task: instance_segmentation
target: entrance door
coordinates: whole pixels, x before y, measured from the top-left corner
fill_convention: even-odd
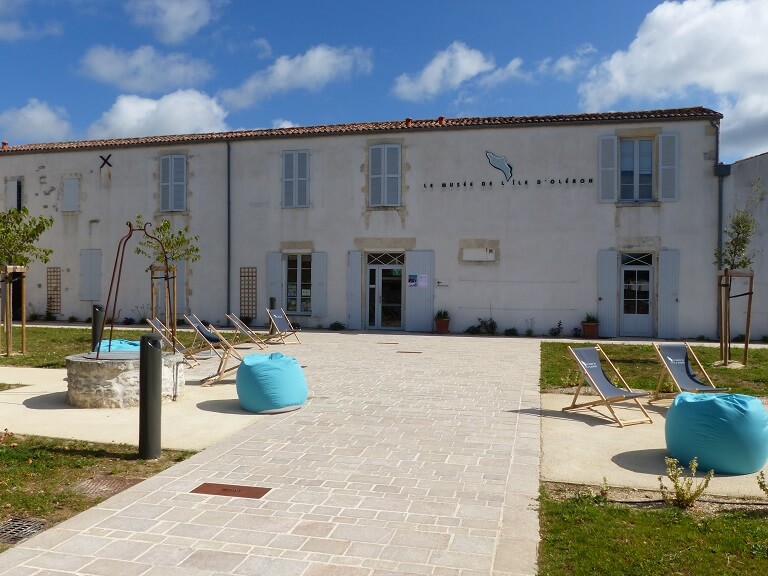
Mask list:
[[[374,329],[401,329],[403,325],[402,321],[403,299],[403,265],[368,265],[367,312],[367,327]]]
[[[621,322],[621,336],[647,337],[652,335],[652,290],[653,282],[652,254],[622,254],[621,279],[622,283]]]

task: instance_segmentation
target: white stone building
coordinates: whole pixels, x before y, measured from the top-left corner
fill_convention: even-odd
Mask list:
[[[548,116],[417,120],[190,135],[8,146],[0,153],[0,172],[5,184],[4,207],[22,205],[56,220],[40,243],[56,250],[48,264],[33,263],[28,274],[28,303],[39,310],[50,309],[62,318],[89,316],[92,304],[106,301],[118,243],[137,213],[150,220],[168,219],[200,236],[201,261],[180,264],[178,309],[221,324],[230,311],[265,325],[270,296],[304,327],[326,326],[337,320],[352,329],[431,331],[434,311],[446,308],[452,316],[451,331],[459,332],[483,319],[494,318],[500,332],[509,328],[543,334],[561,324],[565,336],[589,313],[599,316],[601,336],[684,338],[717,335],[715,253],[722,178],[716,177],[720,114],[704,107],[656,111]],[[138,316],[150,301],[148,260],[132,253],[138,239],[130,239],[122,273],[117,317]],[[765,315],[752,334],[768,333]]]

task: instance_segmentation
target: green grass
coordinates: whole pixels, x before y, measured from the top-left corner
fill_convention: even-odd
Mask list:
[[[765,395],[768,390],[768,348],[750,348],[748,366],[741,368],[728,368],[714,365],[719,359],[719,347],[705,346],[691,346],[699,358],[716,386],[729,388],[730,392],[753,395]],[[663,367],[652,345],[640,344],[619,344],[601,343],[600,345],[619,370],[632,389],[655,390]],[[578,366],[567,348],[569,343],[559,342],[541,342],[541,366],[540,383],[542,391],[554,391],[559,388],[577,385],[581,376]],[[732,352],[734,359],[742,360],[742,348]],[[587,346],[593,343],[585,342],[575,346]],[[607,365],[603,367],[610,376],[610,369]]]
[[[42,518],[53,524],[89,508],[105,499],[109,494],[97,495],[78,489],[78,484],[85,479],[97,477],[118,477],[122,479],[139,480],[148,478],[193,454],[193,452],[163,450],[158,460],[141,460],[136,447],[120,444],[100,444],[82,441],[57,439],[32,436],[19,436],[7,431],[0,433],[0,522],[12,517],[29,517]]]
[[[684,576],[762,576],[768,569],[768,510],[723,512],[712,515],[697,514],[673,508],[649,509],[632,508],[604,502],[588,495],[580,495],[561,500],[553,498],[542,488],[540,516],[542,536],[539,561],[539,575],[544,576],[612,575],[621,576],[664,576],[672,574]]]
[[[13,353],[9,358],[6,353],[7,349],[4,331],[0,336],[0,366],[18,366],[44,368],[62,368],[66,366],[65,356],[87,352],[91,349],[91,327],[85,328],[45,327],[31,326],[26,327],[26,354],[20,354],[21,346],[21,330],[20,326],[14,326],[12,335],[13,341]],[[143,334],[150,333],[150,329],[128,329],[115,327],[112,337],[129,340],[139,340]],[[187,345],[191,343],[194,334],[189,330],[182,330],[177,333],[177,337],[183,344]],[[108,338],[109,332],[107,327],[103,338]]]

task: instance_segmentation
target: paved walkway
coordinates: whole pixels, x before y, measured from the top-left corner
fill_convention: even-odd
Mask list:
[[[187,460],[77,516],[0,554],[0,574],[8,576],[47,576],[67,574],[123,576],[212,576],[216,575],[387,576],[416,574],[442,576],[534,576],[539,536],[537,504],[541,450],[538,340],[393,334],[317,333],[303,333],[301,345],[269,347],[299,358],[310,386],[310,402],[301,410],[281,415],[245,416],[250,424]],[[205,481],[271,488],[262,499],[201,495],[190,492]],[[216,400],[222,412],[235,413],[233,378],[194,393],[228,393],[228,398]],[[189,373],[187,383],[211,369],[210,363]],[[201,418],[201,427],[214,431],[216,424]]]

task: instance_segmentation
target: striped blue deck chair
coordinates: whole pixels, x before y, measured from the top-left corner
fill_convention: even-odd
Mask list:
[[[705,393],[723,393],[728,392],[728,388],[719,388],[715,386],[696,355],[687,343],[654,343],[654,347],[664,366],[653,399],[674,396],[680,392]],[[671,380],[674,388],[672,392],[661,392],[662,386],[668,376]],[[692,368],[690,358],[693,358],[698,370],[701,374],[701,379]]]

